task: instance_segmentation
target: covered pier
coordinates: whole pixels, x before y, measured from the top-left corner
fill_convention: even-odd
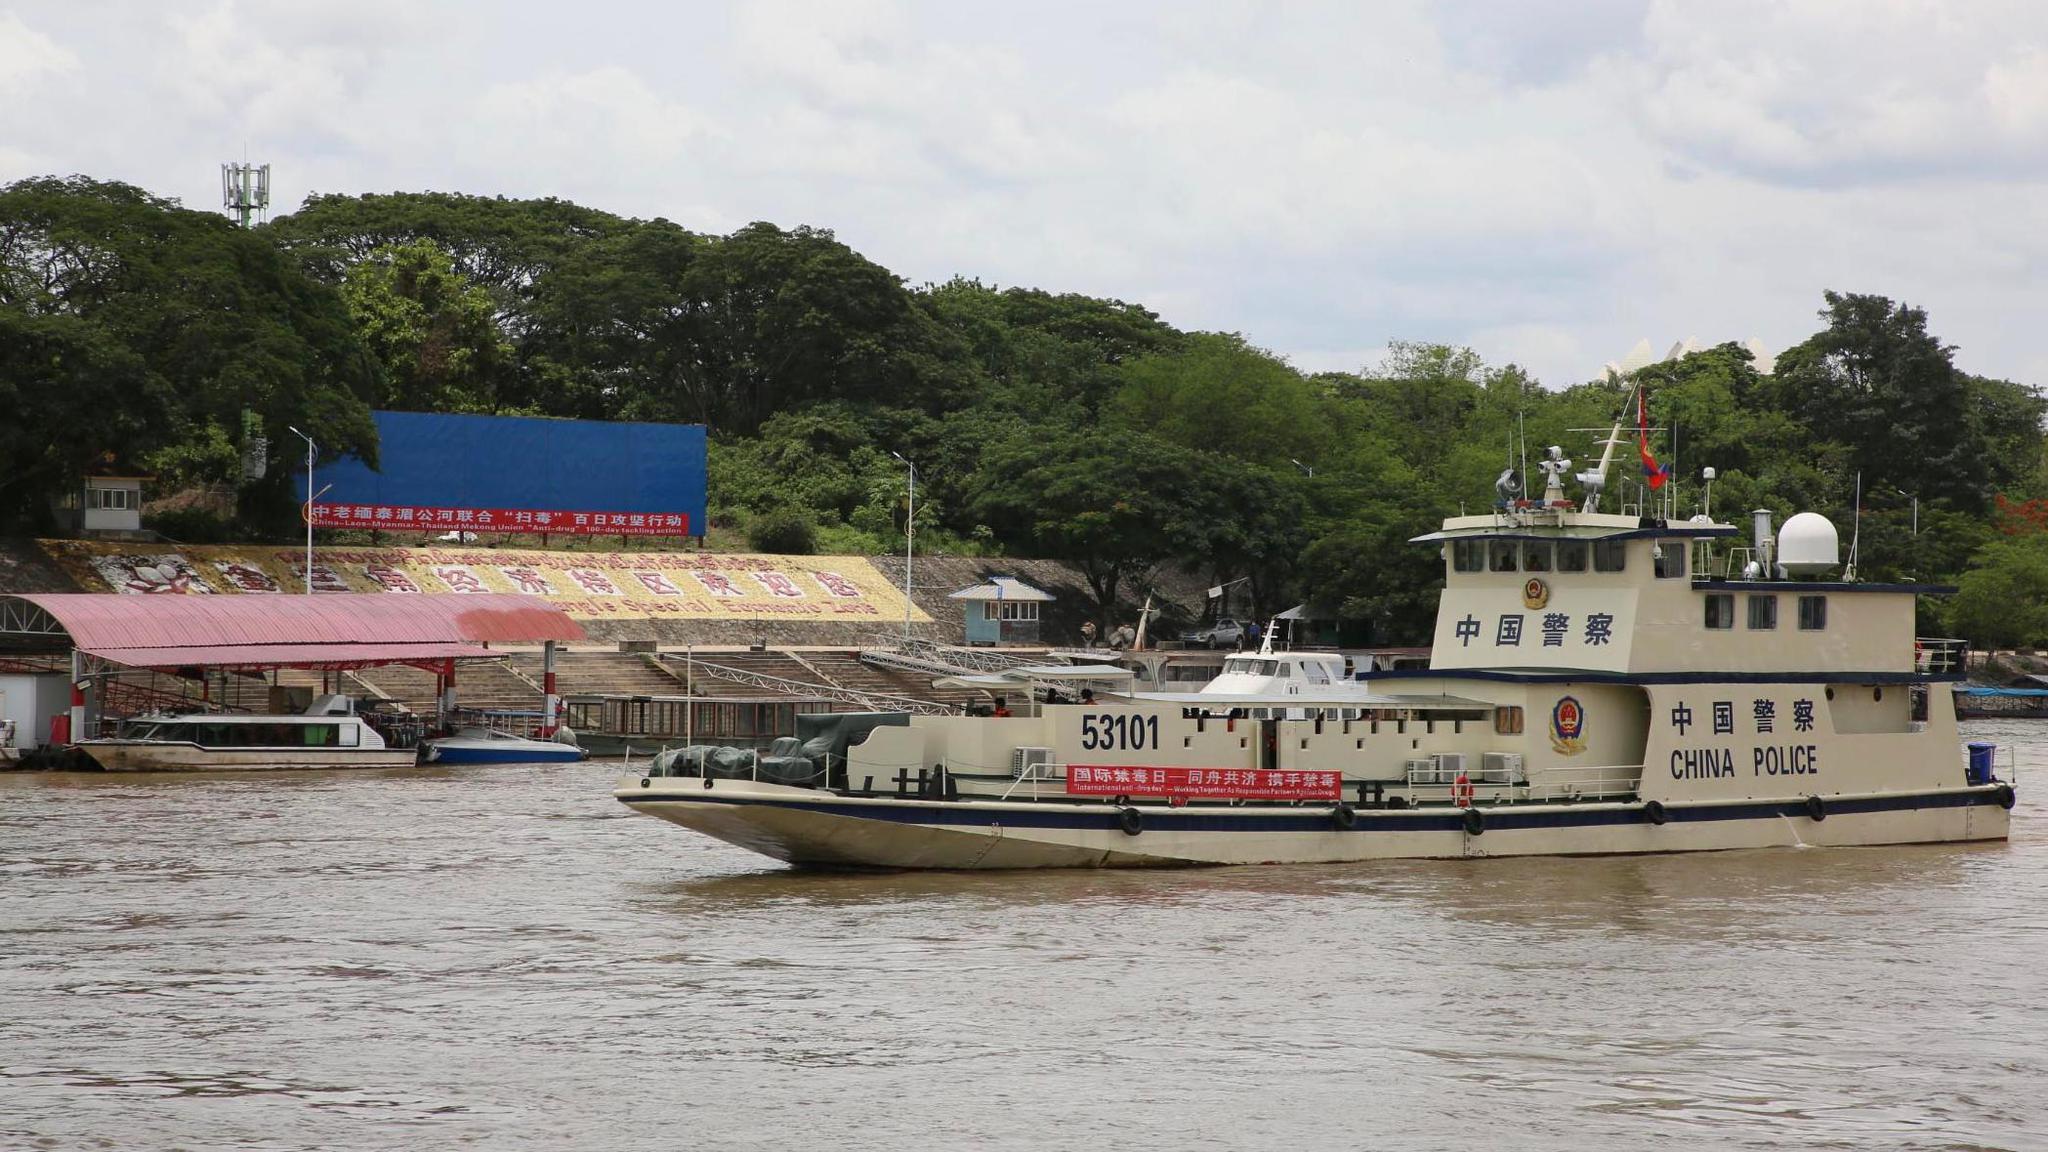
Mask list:
[[[310,596],[135,596],[35,593],[0,596],[0,656],[70,656],[70,710],[50,742],[63,743],[86,731],[87,717],[98,710],[94,683],[118,669],[165,671],[214,670],[255,673],[284,668],[338,672],[380,665],[405,664],[430,670],[440,678],[439,702],[443,713],[454,711],[457,661],[500,657],[490,644],[542,645],[544,674],[544,727],[553,729],[561,711],[552,668],[556,643],[586,639],[582,626],[542,598],[510,594],[402,597],[339,593]]]

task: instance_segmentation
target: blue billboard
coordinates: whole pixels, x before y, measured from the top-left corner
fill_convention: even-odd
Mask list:
[[[606,535],[701,536],[705,530],[707,476],[706,431],[703,425],[624,423],[525,417],[380,411],[373,413],[380,437],[378,470],[352,457],[316,466],[311,518],[315,526],[420,532],[473,531]]]

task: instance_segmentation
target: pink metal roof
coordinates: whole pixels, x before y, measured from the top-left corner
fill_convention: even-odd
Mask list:
[[[166,669],[200,666],[236,669],[266,669],[276,667],[339,669],[450,659],[489,658],[500,654],[476,645],[437,643],[429,644],[310,644],[99,648],[90,650],[94,656],[135,669]]]
[[[585,639],[584,630],[559,609],[538,598],[514,594],[424,595],[330,593],[311,595],[137,595],[20,593],[19,597],[54,617],[80,650],[129,666],[220,664],[241,666],[401,661],[446,656],[488,655],[474,646],[482,643]]]

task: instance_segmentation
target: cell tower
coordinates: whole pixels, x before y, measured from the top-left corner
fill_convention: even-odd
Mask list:
[[[224,205],[230,214],[237,217],[240,225],[245,228],[251,225],[252,217],[259,221],[267,219],[267,210],[270,200],[270,166],[266,164],[259,167],[245,163],[232,163],[222,164],[222,177]]]

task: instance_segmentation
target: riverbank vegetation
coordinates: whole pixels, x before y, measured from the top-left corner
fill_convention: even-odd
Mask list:
[[[1426,640],[1442,571],[1434,552],[1406,543],[1455,509],[1486,507],[1515,435],[1581,459],[1626,403],[1626,381],[1541,381],[1466,349],[1400,342],[1357,372],[1305,373],[1235,334],[1179,331],[1140,304],[960,279],[912,287],[818,228],[755,224],[720,237],[562,202],[422,193],[312,197],[298,211],[248,231],[129,186],[74,177],[25,180],[0,190],[0,531],[44,530],[50,501],[102,454],[152,471],[157,492],[226,492],[206,513],[185,502],[178,528],[221,535],[289,536],[297,522],[288,481],[300,427],[329,447],[375,458],[373,408],[706,423],[710,429],[712,522],[761,548],[886,553],[903,547],[905,458],[917,464],[919,550],[1060,558],[1076,564],[1103,605],[1138,592],[1164,564],[1243,585],[1260,614],[1310,599],[1381,644]],[[1962,583],[1944,624],[1982,643],[2048,645],[2048,487],[2043,475],[2043,397],[2031,386],[1962,372],[1920,309],[1877,296],[1827,293],[1813,333],[1760,374],[1748,351],[1729,343],[1642,369],[1665,456],[1677,440],[1680,515],[1700,510],[1699,467],[1718,469],[1711,500],[1721,517],[1755,508],[1823,511],[1848,531],[1861,477],[1860,575]],[[268,440],[266,478],[247,483],[243,457],[253,434]],[[1627,449],[1616,460],[1622,500],[1640,473]]]

